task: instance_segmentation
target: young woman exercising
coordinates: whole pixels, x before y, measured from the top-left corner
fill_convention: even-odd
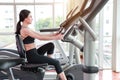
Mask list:
[[[58,75],[60,79],[61,80],[67,80],[65,75],[62,69],[59,61],[55,59],[51,58],[52,53],[53,55],[54,48],[54,44],[52,43],[48,43],[44,45],[37,49],[34,42],[35,39],[44,40],[59,40],[63,38],[62,34],[55,33],[51,34],[46,34],[48,35],[41,34],[34,31],[29,28],[29,24],[31,24],[33,19],[32,18],[31,12],[29,10],[23,9],[25,10],[21,10],[19,14],[19,20],[16,27],[16,32],[14,33],[19,34],[20,34],[23,40],[24,45],[26,50],[27,59],[29,63],[48,63],[50,65],[54,65],[55,68]],[[45,53],[47,53],[47,56],[44,56]]]

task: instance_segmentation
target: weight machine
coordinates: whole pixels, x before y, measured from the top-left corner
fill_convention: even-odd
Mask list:
[[[99,70],[97,66],[95,66],[95,42],[97,38],[95,31],[94,33],[94,28],[90,26],[90,24],[93,19],[97,14],[104,6],[107,2],[109,0],[84,0],[84,1],[81,8],[80,9],[77,13],[73,15],[74,12],[76,11],[77,7],[75,9],[71,10],[69,14],[67,16],[65,21],[60,24],[60,28],[58,29],[60,33],[62,32],[64,36],[63,40],[61,41],[66,42],[68,42],[75,46],[76,47],[81,51],[83,51],[84,57],[84,62],[83,64],[79,64],[79,57],[80,59],[79,54],[76,54],[70,53],[71,57],[72,60],[73,56],[74,55],[79,56],[75,58],[78,62],[78,64],[72,64],[74,65],[69,64],[69,66],[66,66],[64,69],[66,75],[68,80],[93,80],[96,78],[94,77]],[[26,59],[20,58],[16,58],[21,60],[20,61],[20,62],[15,59],[11,62],[8,62],[12,60],[13,59],[9,57],[9,59],[7,58],[0,58],[0,61],[5,60],[4,64],[5,63],[8,63],[7,62],[11,64],[15,61],[16,64],[8,66],[5,69],[6,70],[11,72],[10,80],[14,80],[13,76],[14,72],[14,69],[12,74],[12,69],[10,69],[10,68],[20,64],[23,64],[25,60]],[[84,32],[84,45],[80,40],[76,40],[73,35],[73,32],[77,30],[81,32]],[[2,50],[5,51],[9,51],[4,53],[7,53],[12,55],[15,54],[14,56],[18,57],[18,54],[13,50],[14,51],[8,50]],[[30,74],[29,76],[29,78],[31,74],[37,77],[38,75],[31,71],[29,72],[21,70],[19,71],[23,71],[23,74]],[[0,66],[0,70],[4,70],[3,69],[1,66],[3,66],[3,63],[3,62],[0,62]],[[3,53],[1,48],[0,53]],[[19,74],[20,72],[18,71],[17,73]],[[6,67],[7,64],[5,64]],[[38,74],[41,75],[43,74]],[[15,77],[16,78],[19,76]],[[39,79],[34,79],[37,80]],[[12,52],[13,54],[11,54]],[[70,63],[70,61],[68,62]],[[0,77],[1,79],[1,75]]]
[[[109,0],[84,0],[83,4],[79,12],[78,12],[74,15],[70,15],[74,13],[75,12],[70,11],[69,15],[68,15],[66,20],[60,25],[60,28],[64,29],[65,33],[64,34],[64,40],[62,41],[66,41],[71,43],[78,48],[79,48],[80,51],[83,51],[84,57],[83,59],[84,63],[82,64],[78,64],[80,63],[73,65],[67,69],[65,69],[65,73],[68,79],[69,80],[95,80],[95,76],[96,74],[99,70],[97,66],[95,64],[95,41],[97,40],[97,36],[95,32],[94,33],[94,29],[91,25],[90,27],[90,24],[93,19],[97,14],[104,6],[107,2]],[[69,35],[73,33],[71,32],[74,32],[75,28],[77,30],[84,31],[84,47],[81,42],[77,40],[71,35]],[[78,55],[77,59],[78,60],[79,60],[78,58],[80,58],[78,54],[75,54],[77,57]],[[75,10],[72,11],[76,11],[76,7]],[[73,55],[73,54],[69,54],[72,55]],[[89,3],[89,7],[88,5]]]

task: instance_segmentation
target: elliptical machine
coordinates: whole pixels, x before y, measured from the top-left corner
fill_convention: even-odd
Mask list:
[[[71,64],[67,67],[64,69],[64,71],[66,75],[68,80],[95,80],[95,76],[98,72],[99,70],[98,66],[95,65],[95,41],[97,40],[97,36],[94,30],[94,27],[90,26],[90,24],[93,19],[97,14],[104,6],[107,2],[109,0],[95,0],[87,1],[89,0],[84,0],[83,4],[80,11],[74,15],[72,15],[74,12],[71,11],[71,14],[69,14],[67,18],[60,26],[61,29],[59,30],[64,30],[60,32],[64,32],[64,37],[62,41],[71,43],[72,44],[76,47],[81,51],[83,51],[84,56],[82,57],[84,57],[83,64],[80,64],[79,58],[80,58],[79,54],[75,54],[71,51],[72,53],[68,56],[72,56],[73,59],[73,55],[77,56],[75,57],[78,63],[76,64],[72,64],[71,66]],[[83,47],[83,43],[78,40],[75,39],[73,35],[73,31],[74,32],[77,31],[80,33],[83,32],[84,34],[84,45]],[[88,2],[88,4],[91,4],[86,8]],[[74,9],[73,11],[75,11]]]

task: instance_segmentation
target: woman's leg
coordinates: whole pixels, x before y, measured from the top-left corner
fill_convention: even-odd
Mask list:
[[[41,55],[38,54],[36,49],[34,49],[26,52],[27,54],[27,58],[29,63],[37,63],[35,64],[40,63],[48,63],[49,65],[53,65],[54,66],[57,73],[60,79],[61,80],[67,80],[65,75],[63,71],[62,70],[60,63],[58,60],[54,59]]]
[[[48,43],[42,46],[37,49],[38,54],[43,55],[46,53],[47,53],[47,56],[51,58],[54,51],[54,45],[51,41],[50,43]]]
[[[62,69],[59,61],[55,59],[47,57],[48,56],[39,55],[36,50],[37,49],[33,49],[31,50],[30,50],[26,52],[27,54],[27,58],[29,63],[37,63],[35,64],[40,63],[48,63],[50,65],[54,65],[55,68],[57,73],[58,73],[58,74],[62,72]]]
[[[65,76],[64,72],[62,72],[59,74],[58,75],[60,79],[61,80],[67,80],[66,76]]]
[[[41,55],[38,54],[36,49],[34,49],[26,52],[27,54],[27,58],[29,63],[37,63],[35,64],[40,63],[48,63],[50,65],[54,65],[56,71],[60,79],[61,80],[67,80],[65,75],[62,69],[59,61],[55,59],[54,59]]]

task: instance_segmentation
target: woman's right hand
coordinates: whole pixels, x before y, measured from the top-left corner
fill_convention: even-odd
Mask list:
[[[56,40],[60,40],[63,39],[63,34],[59,33],[60,34],[56,34]]]

